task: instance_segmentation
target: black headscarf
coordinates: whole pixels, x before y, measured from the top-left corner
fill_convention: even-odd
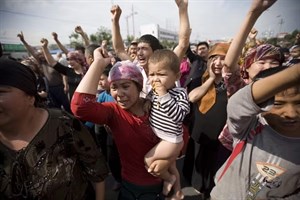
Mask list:
[[[37,97],[37,87],[36,78],[34,73],[31,69],[24,65],[16,61],[6,58],[0,58],[0,85],[4,85],[14,87],[19,89],[23,91],[28,95]]]

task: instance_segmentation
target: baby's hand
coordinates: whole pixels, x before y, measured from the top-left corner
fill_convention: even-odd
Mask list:
[[[155,93],[157,93],[158,96],[162,96],[166,94],[167,92],[167,91],[164,85],[161,84],[161,82],[157,81],[153,82],[152,83],[152,88]]]

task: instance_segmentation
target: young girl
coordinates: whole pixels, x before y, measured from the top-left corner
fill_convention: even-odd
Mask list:
[[[173,199],[182,199],[183,195],[180,189],[180,183],[179,179],[180,177],[177,169],[175,160],[183,146],[183,130],[182,123],[184,118],[189,112],[189,104],[187,94],[184,88],[175,87],[175,82],[179,80],[180,76],[180,62],[174,51],[163,49],[165,50],[156,50],[149,59],[149,70],[148,77],[149,81],[152,86],[152,91],[150,91],[149,96],[152,101],[152,106],[149,119],[153,130],[158,137],[163,140],[146,154],[145,159],[147,166],[150,166],[154,160],[169,159],[173,159],[174,161],[168,170],[160,176],[164,181],[163,193],[167,196],[174,184],[174,192]]]

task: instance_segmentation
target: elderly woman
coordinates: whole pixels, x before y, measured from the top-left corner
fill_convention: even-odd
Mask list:
[[[95,198],[104,200],[104,179],[108,173],[108,169],[105,163],[103,156],[89,133],[79,121],[64,111],[53,109],[46,109],[38,107],[38,98],[36,82],[36,78],[33,72],[28,67],[9,59],[0,58],[0,199],[90,199]]]

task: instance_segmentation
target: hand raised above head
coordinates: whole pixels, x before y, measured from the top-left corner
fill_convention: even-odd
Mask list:
[[[56,32],[52,32],[52,35],[55,41],[58,37],[58,36]]]
[[[109,57],[107,52],[104,48],[100,47],[98,47],[98,48],[94,50],[93,54],[94,58],[94,60],[99,59],[103,60],[108,64],[106,64],[107,66],[110,62],[110,57]]]
[[[250,10],[253,11],[263,12],[273,5],[277,0],[252,0],[252,2]]]
[[[76,26],[75,28],[75,32],[79,34],[83,34],[84,32],[81,26]]]
[[[177,4],[178,8],[187,8],[188,6],[188,0],[175,0],[176,4]]]
[[[258,33],[258,31],[254,28],[252,28],[252,29],[249,34],[249,36],[248,34],[249,39],[255,39]]]
[[[19,37],[21,41],[24,41],[24,36],[22,30],[18,35],[17,33],[17,37]]]
[[[112,20],[117,20],[117,22],[120,18],[122,12],[121,8],[117,5],[113,5],[111,9],[112,16]]]
[[[48,45],[48,40],[46,38],[42,38],[40,41],[42,45],[42,47],[47,47]]]

